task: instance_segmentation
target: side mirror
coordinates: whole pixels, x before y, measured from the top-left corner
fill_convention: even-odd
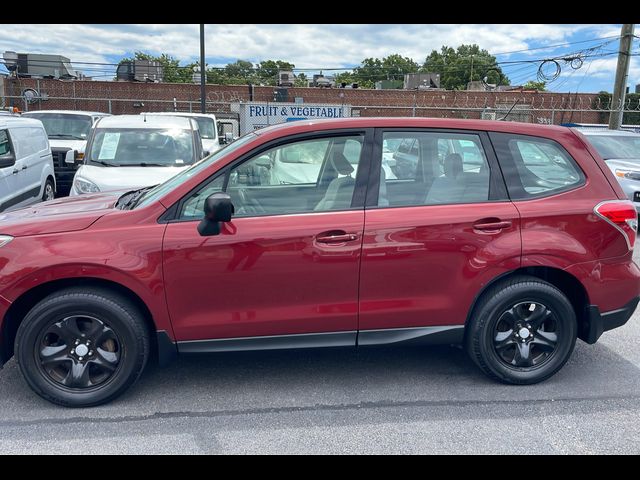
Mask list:
[[[203,150],[202,154],[202,158],[206,157],[210,155],[210,151],[206,150]]]
[[[232,132],[226,132],[224,136],[225,144],[232,143],[234,139],[233,134]]]
[[[236,211],[229,195],[223,192],[218,192],[211,195],[205,200],[204,207],[204,217],[197,227],[198,233],[202,236],[206,236],[219,235],[221,228],[220,223],[231,221],[232,216]]]
[[[0,168],[4,168],[14,166],[16,161],[15,154],[11,153],[7,153],[7,154],[0,156]]]
[[[84,154],[80,152],[79,154],[77,150],[68,150],[65,156],[65,163],[71,165],[77,165],[81,164],[84,158]]]

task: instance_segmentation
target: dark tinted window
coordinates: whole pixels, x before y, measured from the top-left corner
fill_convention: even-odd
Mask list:
[[[92,125],[92,121],[91,117],[87,115],[83,115],[56,113],[24,113],[23,117],[36,118],[42,122],[49,138],[52,139],[63,139],[86,140]]]
[[[584,174],[574,160],[562,146],[555,141],[538,137],[497,133],[492,133],[491,138],[494,145],[506,180],[509,193],[512,199],[524,199],[550,195],[571,189],[583,184],[585,180]]]

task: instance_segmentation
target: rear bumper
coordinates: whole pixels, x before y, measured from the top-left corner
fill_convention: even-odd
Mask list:
[[[594,344],[604,332],[620,327],[626,324],[633,314],[640,300],[640,297],[636,297],[621,308],[607,312],[601,313],[598,306],[592,305],[588,306],[588,316],[587,314],[588,323],[585,327],[580,337],[588,344]]]

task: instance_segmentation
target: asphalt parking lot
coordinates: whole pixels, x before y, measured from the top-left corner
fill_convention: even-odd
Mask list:
[[[183,358],[166,369],[150,368],[135,387],[118,400],[104,407],[76,410],[55,407],[31,393],[11,360],[0,373],[0,453],[187,453],[208,454],[231,453],[501,453],[505,454],[558,453],[640,453],[640,446],[640,314],[636,313],[625,327],[605,334],[594,347],[578,342],[573,357],[559,374],[540,385],[514,388],[487,380],[460,349],[452,347],[298,351],[232,354]]]

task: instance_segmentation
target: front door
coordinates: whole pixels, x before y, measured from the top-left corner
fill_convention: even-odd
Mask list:
[[[326,344],[355,345],[358,309],[358,280],[364,218],[364,189],[366,182],[365,132],[346,132],[339,135],[303,138],[262,148],[228,167],[186,197],[180,204],[176,220],[168,224],[164,239],[164,274],[167,299],[175,334],[186,351],[193,340],[238,339],[285,336],[289,342],[310,335],[326,338]],[[212,193],[225,190],[231,197],[236,211],[232,221],[224,224],[220,235],[201,237],[196,228],[202,216],[204,200]]]
[[[519,213],[506,196],[505,187],[485,133],[427,129],[407,131],[392,130],[376,132],[376,159],[379,181],[372,174],[372,188],[367,203],[361,274],[360,301],[359,344],[371,344],[392,341],[391,337],[406,340],[441,331],[440,327],[454,326],[455,331],[460,334],[474,299],[483,286],[501,274],[519,267],[521,250]],[[392,174],[385,172],[383,145],[398,145],[393,158],[386,158]]]

